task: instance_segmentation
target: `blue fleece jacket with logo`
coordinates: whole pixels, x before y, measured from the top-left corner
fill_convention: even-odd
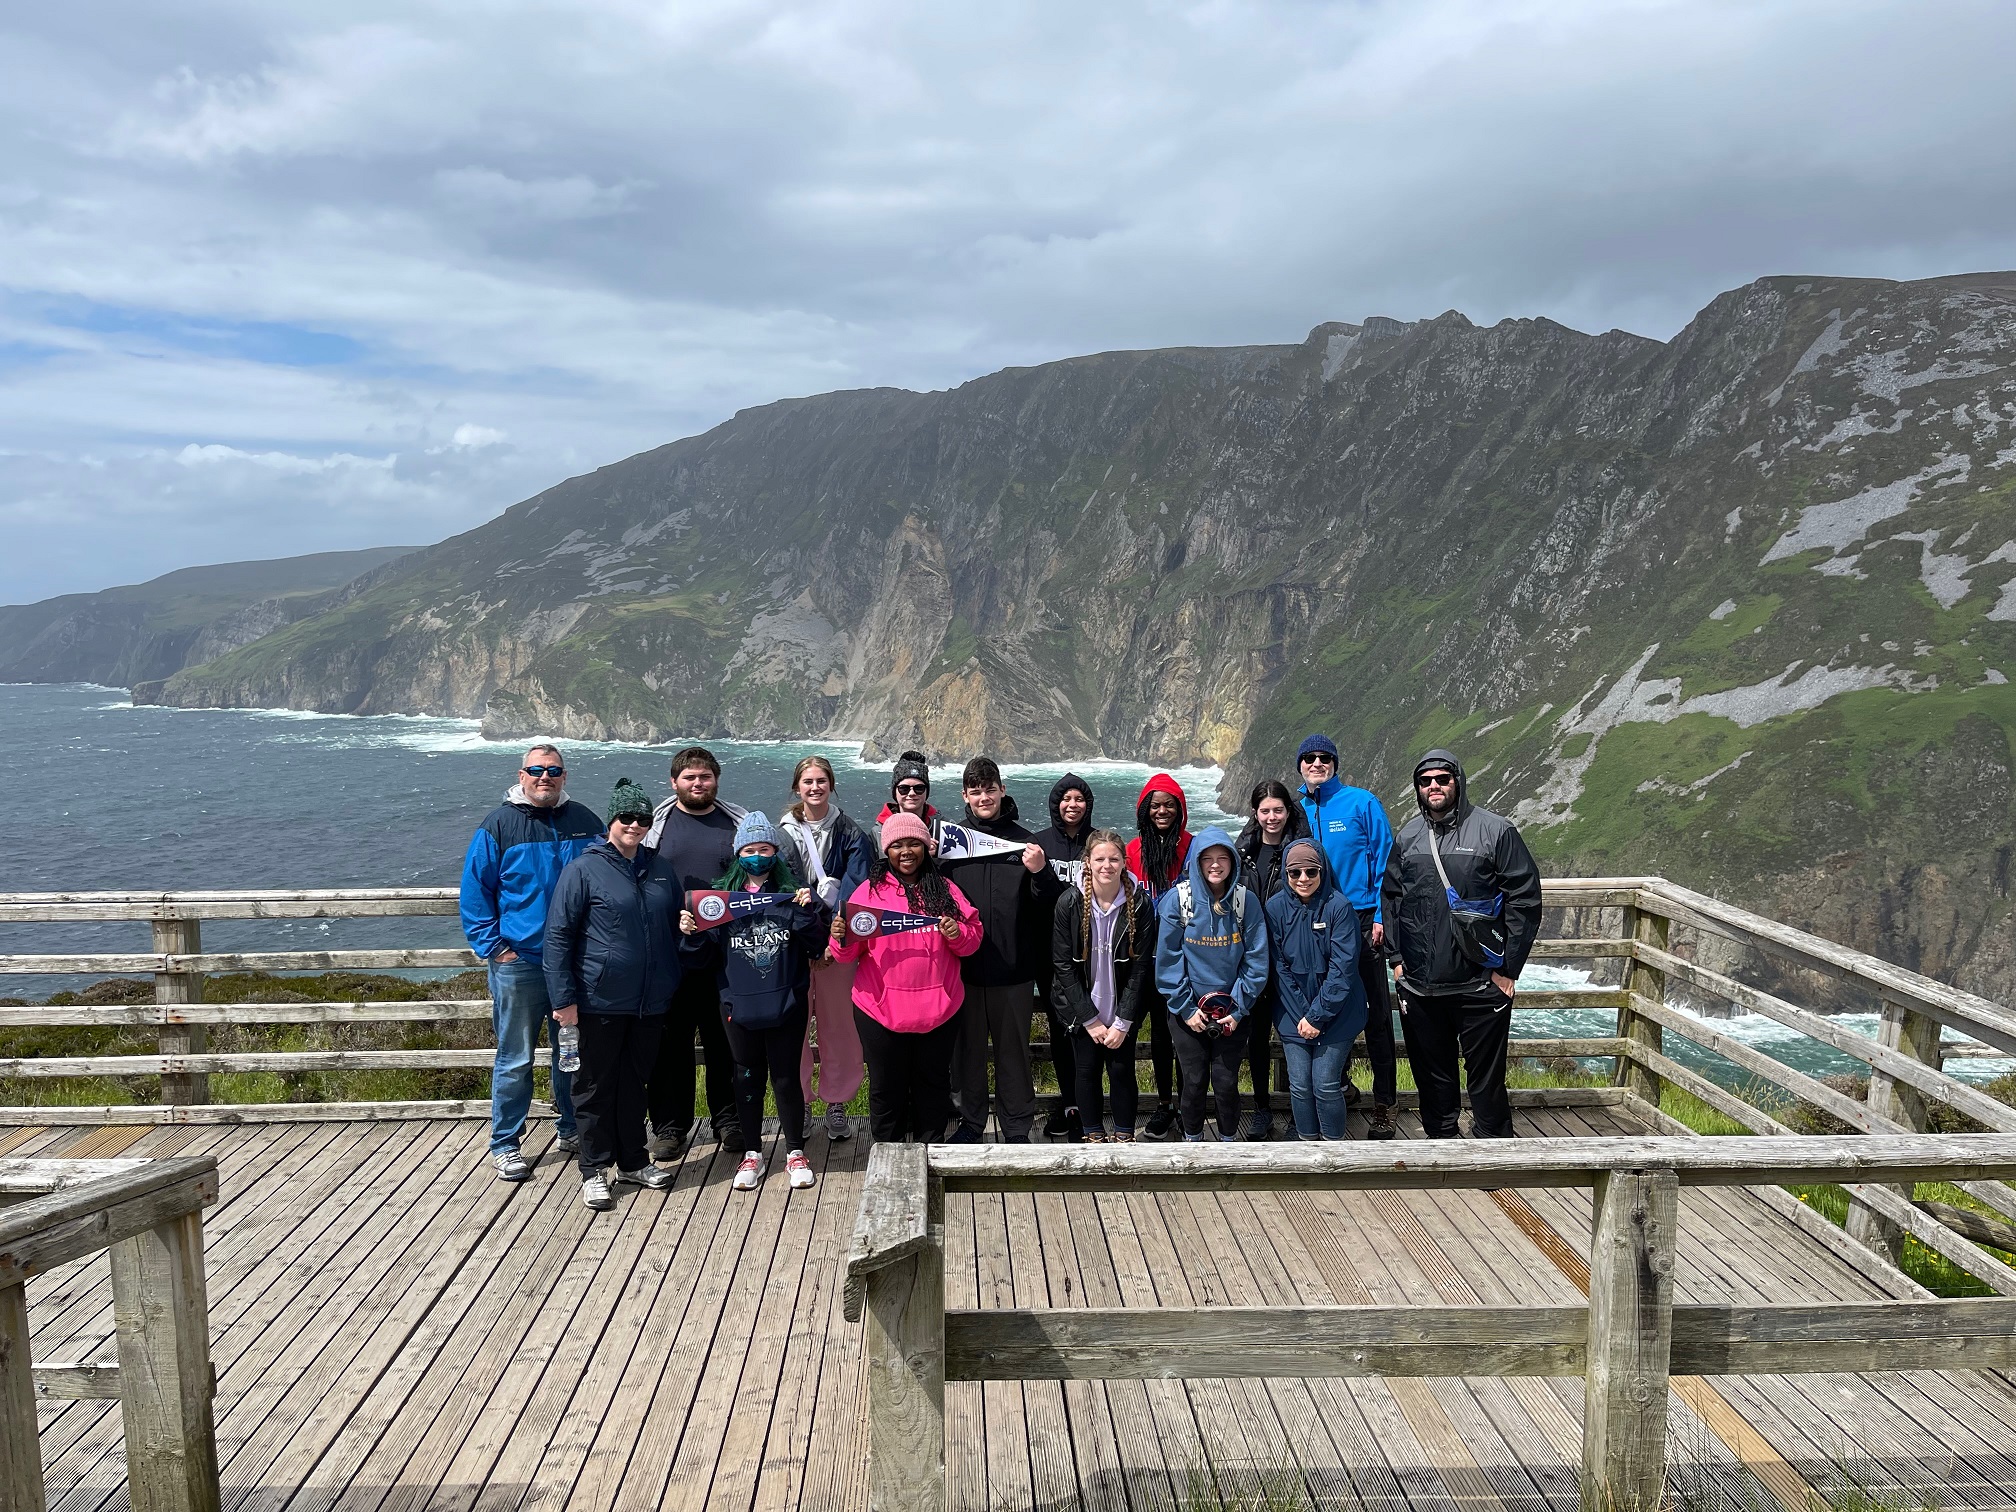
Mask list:
[[[1364,788],[1348,786],[1333,776],[1312,792],[1305,784],[1296,791],[1312,836],[1325,852],[1331,880],[1358,913],[1373,922],[1381,922],[1381,889],[1395,836],[1387,815],[1377,796]]]

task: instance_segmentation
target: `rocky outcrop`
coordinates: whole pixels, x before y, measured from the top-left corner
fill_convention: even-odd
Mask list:
[[[479,529],[393,566],[341,604],[169,679],[166,699],[479,714],[492,734],[664,740],[707,735],[859,737],[872,751],[1219,762],[1230,794],[1283,767],[1304,732],[1331,729],[1352,773],[1402,804],[1411,757],[1429,743],[1462,748],[1484,799],[1514,810],[1552,868],[1664,872],[1961,979],[2016,983],[2004,847],[2016,824],[2005,783],[2016,658],[2016,274],[1914,282],[1772,278],[1721,296],[1672,342],[1573,331],[1544,320],[1331,323],[1291,346],[1105,354],[995,374],[940,394],[873,390],[786,401],[550,489]]]

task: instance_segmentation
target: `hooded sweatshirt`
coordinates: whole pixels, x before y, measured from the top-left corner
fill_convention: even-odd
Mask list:
[[[1334,775],[1313,791],[1304,785],[1295,789],[1311,836],[1323,848],[1335,883],[1354,908],[1374,922],[1382,922],[1380,891],[1394,837],[1385,811],[1376,796],[1364,788],[1347,786]]]
[[[1156,915],[1145,893],[1131,878],[1121,877],[1122,891],[1110,912],[1100,910],[1084,889],[1072,888],[1057,905],[1052,937],[1053,982],[1049,1001],[1059,1023],[1068,1026],[1099,1022],[1120,1024],[1123,1031],[1141,1021],[1146,986],[1155,968]],[[1086,926],[1086,909],[1092,909],[1092,928]],[[1127,928],[1129,893],[1133,929]]]
[[[1180,784],[1168,773],[1155,773],[1144,783],[1136,802],[1137,826],[1146,828],[1145,803],[1152,792],[1164,792],[1173,795],[1178,805],[1177,874],[1181,875],[1193,845],[1193,838],[1187,830],[1187,798]],[[1147,876],[1142,862],[1141,843],[1139,837],[1129,841],[1126,848],[1126,858],[1129,871],[1148,889],[1151,899],[1159,900],[1163,885]]]
[[[467,849],[460,889],[460,917],[465,936],[478,957],[488,962],[508,949],[530,964],[541,960],[548,902],[563,870],[606,833],[604,820],[584,804],[569,799],[551,808],[534,805],[515,784],[480,824]]]
[[[976,986],[1014,986],[1035,981],[1048,948],[1052,906],[1064,887],[1048,867],[1032,874],[1024,866],[1019,852],[1005,852],[989,856],[958,859],[944,863],[944,873],[970,901],[984,932],[979,948],[966,959],[961,970],[967,981]],[[999,840],[1027,842],[1034,838],[1020,823],[1014,797],[1004,794],[996,817],[980,821],[968,807],[961,824]]]
[[[1326,862],[1316,893],[1306,903],[1284,884],[1266,904],[1274,988],[1274,1023],[1284,1043],[1313,1043],[1302,1039],[1298,1026],[1303,1019],[1324,1032],[1318,1044],[1351,1043],[1365,1027],[1368,1015],[1365,990],[1358,973],[1359,934],[1357,913],[1335,888]]]
[[[1084,840],[1093,827],[1094,794],[1086,780],[1068,772],[1055,783],[1048,794],[1049,827],[1033,836],[1064,890],[1044,894],[1036,900],[1035,931],[1042,948],[1037,953],[1036,980],[1040,996],[1049,1004],[1052,996],[1052,963],[1050,945],[1056,909],[1066,891],[1082,887]],[[1085,797],[1086,814],[1073,832],[1067,832],[1060,814],[1061,798],[1074,790]]]
[[[791,901],[769,904],[754,913],[731,917],[726,924],[685,937],[680,948],[688,969],[713,971],[718,982],[722,1016],[739,1028],[756,1031],[778,1027],[806,1007],[810,962],[821,957],[830,938],[831,910],[816,899],[803,907]]]
[[[1502,897],[1507,935],[1503,975],[1516,980],[1536,939],[1540,922],[1541,886],[1536,863],[1516,828],[1505,818],[1468,802],[1466,777],[1458,760],[1446,750],[1432,750],[1416,763],[1414,775],[1431,766],[1446,766],[1456,774],[1456,798],[1447,818],[1432,827],[1450,886],[1462,900],[1484,906]],[[1455,942],[1449,903],[1429,847],[1430,820],[1416,788],[1417,814],[1405,824],[1391,851],[1382,891],[1388,933],[1401,958],[1401,990],[1416,994],[1461,993],[1486,981],[1491,972],[1465,957]]]
[[[839,962],[860,962],[852,995],[859,1009],[887,1029],[905,1033],[926,1033],[946,1023],[958,1012],[964,998],[960,959],[971,956],[982,943],[982,928],[967,900],[955,885],[949,889],[959,921],[957,937],[948,943],[937,929],[871,935],[864,939],[850,935],[831,948],[830,957]],[[900,913],[911,912],[907,896],[899,880],[891,874],[878,887],[869,881],[858,886],[848,902]]]
[[[1235,1001],[1234,1020],[1241,1019],[1253,1008],[1268,983],[1268,934],[1264,910],[1260,901],[1241,885],[1237,852],[1227,832],[1213,825],[1198,835],[1189,848],[1185,865],[1193,914],[1187,926],[1182,919],[1184,889],[1180,884],[1165,891],[1158,904],[1157,984],[1173,1017],[1186,1021],[1204,996],[1222,991]],[[1214,900],[1199,866],[1204,851],[1223,846],[1233,859],[1224,897]]]

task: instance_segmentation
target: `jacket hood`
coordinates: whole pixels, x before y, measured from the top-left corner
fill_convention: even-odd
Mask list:
[[[875,822],[878,826],[898,811],[892,803],[885,803],[876,816]],[[937,820],[940,816],[938,810],[927,802],[925,811],[922,816],[927,824]]]
[[[1074,773],[1066,772],[1052,787],[1048,796],[1048,810],[1052,827],[1063,833],[1064,827],[1060,814],[1060,801],[1065,794],[1075,790],[1083,794],[1086,801],[1087,809],[1082,828],[1088,831],[1094,824],[1093,815],[1096,799],[1088,783]]]
[[[1141,789],[1136,802],[1137,827],[1146,828],[1146,802],[1151,793],[1160,792],[1173,795],[1178,804],[1178,820],[1177,829],[1181,831],[1188,828],[1187,798],[1181,785],[1169,773],[1158,773],[1150,776]]]
[[[1319,844],[1305,833],[1288,841],[1284,847],[1282,880],[1279,895],[1287,897],[1291,905],[1320,909],[1328,897],[1340,893],[1329,859]],[[1286,879],[1287,852],[1290,848],[1298,850],[1298,860],[1307,860],[1311,855],[1320,868],[1321,874],[1316,891],[1306,903],[1296,895]]]
[[[1450,816],[1450,822],[1459,822],[1468,811],[1467,776],[1458,758],[1451,752],[1438,748],[1427,752],[1415,764],[1411,777],[1416,780],[1425,768],[1433,766],[1446,766],[1456,774],[1456,801]],[[1417,805],[1424,819],[1430,818],[1427,808],[1422,803],[1419,789],[1417,785],[1413,790]]]
[[[1210,887],[1201,872],[1201,859],[1204,852],[1214,846],[1226,848],[1232,859],[1232,872],[1227,884],[1227,898],[1241,882],[1242,868],[1239,852],[1232,839],[1224,829],[1214,825],[1197,834],[1190,847],[1186,863],[1186,869],[1200,912],[1211,895]]]
[[[1019,810],[1013,795],[1004,793],[999,811],[995,818],[983,821],[974,815],[969,804],[965,809],[964,824],[991,834],[999,828],[1011,824],[1019,824]]]
[[[523,791],[519,785],[513,784],[503,795],[501,802],[529,810],[538,810],[543,808],[550,812],[556,812],[567,805],[572,800],[563,788],[558,801],[551,805],[542,805],[534,803]]]

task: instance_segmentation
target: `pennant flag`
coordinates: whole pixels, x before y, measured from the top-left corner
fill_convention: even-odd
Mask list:
[[[940,823],[938,839],[938,857],[940,861],[977,858],[1010,853],[1020,855],[1029,842],[1020,840],[1006,840],[991,836],[970,827],[949,823]]]
[[[846,912],[846,927],[851,936],[862,939],[878,934],[890,934],[937,928],[940,922],[937,916],[913,914],[882,909],[867,905],[851,905]]]
[[[791,901],[793,894],[777,892],[733,893],[717,890],[695,890],[689,894],[689,907],[694,916],[697,927],[704,930],[718,926],[733,917],[746,916],[772,904]]]

